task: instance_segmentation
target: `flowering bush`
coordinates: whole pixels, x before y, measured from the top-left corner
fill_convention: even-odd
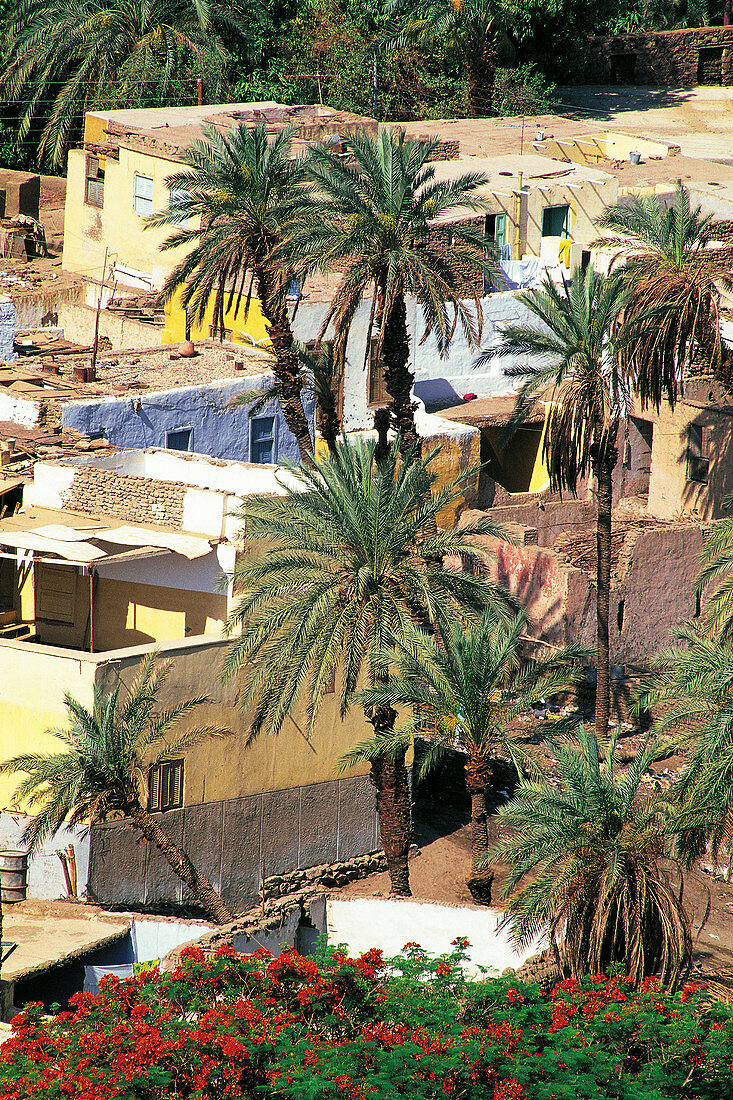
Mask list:
[[[432,960],[414,943],[386,966],[376,949],[352,960],[342,949],[323,950],[315,961],[288,949],[275,959],[264,951],[243,957],[226,947],[207,959],[196,946],[185,949],[173,973],[145,972],[128,979],[105,978],[100,995],[75,994],[68,1010],[45,1018],[40,1005],[30,1005],[13,1021],[13,1036],[0,1048],[0,1100],[218,1100],[259,1097],[304,1100],[389,1100],[394,1097],[493,1100],[586,1100],[595,1096],[628,1100],[720,1100],[733,1094],[733,1009],[706,1002],[699,986],[689,985],[678,995],[666,995],[652,979],[635,990],[624,976],[595,975],[582,982],[562,981],[547,996],[536,986],[505,979],[465,982],[460,969],[466,942],[458,940],[453,954]]]

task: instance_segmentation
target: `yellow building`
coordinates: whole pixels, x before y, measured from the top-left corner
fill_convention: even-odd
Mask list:
[[[361,129],[376,135],[377,123],[372,119],[333,110],[321,105],[288,107],[274,102],[91,112],[86,114],[83,147],[70,151],[68,159],[63,267],[88,281],[87,305],[96,306],[101,283],[103,305],[110,296],[161,290],[167,277],[185,254],[185,249],[160,250],[173,229],[149,227],[150,215],[168,208],[170,196],[168,178],[181,169],[185,149],[203,136],[206,125],[225,131],[236,125],[264,120],[272,136],[289,126],[295,127],[294,147],[298,150],[313,142],[345,137]],[[229,310],[225,323],[230,339],[238,343],[261,343],[267,335],[258,306],[254,302],[245,322],[242,309],[236,317]],[[164,344],[184,338],[185,318],[178,302],[167,310],[163,340]],[[202,325],[192,331],[193,339],[208,337],[211,314]]]
[[[145,656],[154,650],[173,662],[163,703],[209,694],[193,721],[225,726],[233,732],[222,740],[202,743],[159,765],[150,808],[162,812],[164,825],[237,909],[255,901],[263,859],[269,874],[355,855],[377,847],[374,801],[364,770],[340,776],[338,762],[342,754],[371,731],[357,709],[342,722],[335,692],[325,699],[313,737],[306,736],[304,710],[296,710],[277,738],[264,737],[248,745],[248,716],[240,711],[238,678],[222,683],[222,662],[228,646],[223,630],[235,597],[228,580],[240,551],[239,522],[232,514],[245,494],[283,491],[277,480],[288,475],[274,466],[219,461],[168,451],[105,452],[37,464],[20,512],[0,520],[0,761],[25,751],[59,751],[61,744],[46,731],[66,725],[65,693],[91,708],[95,692],[131,684]],[[90,860],[89,889],[106,903],[181,902],[181,885],[124,824],[112,823],[93,830],[91,848],[81,831],[72,835],[81,866]],[[0,776],[0,807],[11,808],[17,777]],[[55,867],[54,840],[37,858]],[[16,819],[0,812],[0,831]]]

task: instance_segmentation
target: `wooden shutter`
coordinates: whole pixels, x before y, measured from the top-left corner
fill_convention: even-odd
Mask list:
[[[35,581],[36,585],[35,596],[36,618],[74,625],[75,620],[76,566],[57,566],[39,562],[36,566]]]
[[[160,810],[161,806],[161,769],[159,765],[150,766],[149,772],[148,789],[148,808],[149,812],[155,812]]]

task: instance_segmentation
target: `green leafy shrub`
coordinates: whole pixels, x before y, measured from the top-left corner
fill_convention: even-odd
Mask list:
[[[13,1035],[0,1049],[0,1100],[117,1100],[218,1100],[262,1097],[295,1100],[391,1100],[398,1097],[491,1100],[583,1100],[596,1096],[625,1100],[721,1100],[732,1093],[733,1011],[727,1006],[706,1003],[697,985],[669,997],[650,979],[635,991],[623,975],[563,981],[551,993],[505,978],[467,983],[459,969],[467,941],[457,940],[454,954],[431,960],[416,943],[386,967],[377,949],[352,960],[341,949],[323,951],[317,960],[306,959],[290,948],[274,959],[265,952],[245,957],[226,947],[207,960],[196,946],[184,949],[178,968],[161,976],[157,969],[128,979],[106,978],[99,995],[75,994],[69,1010],[44,1019],[40,1005],[30,1005],[13,1021]]]

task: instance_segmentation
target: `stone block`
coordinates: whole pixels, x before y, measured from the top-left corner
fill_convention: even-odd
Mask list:
[[[318,864],[332,863],[337,857],[338,797],[339,784],[337,780],[304,786],[300,790],[300,830],[299,861],[300,867],[311,867]]]
[[[379,840],[376,815],[376,803],[374,789],[368,777],[352,777],[339,780],[339,816],[338,859],[346,859],[370,851],[379,845]]]
[[[182,898],[183,883],[170,866],[164,855],[151,843],[146,843],[145,882],[145,895],[144,899],[147,904],[176,904]],[[180,847],[183,843],[183,810],[170,810],[163,814],[156,814],[155,817],[163,831]]]
[[[228,906],[235,911],[243,911],[257,902],[261,871],[260,844],[261,812],[261,796],[256,795],[225,801],[223,805],[221,872],[222,897]]]
[[[199,873],[206,877],[219,893],[221,889],[221,870],[224,802],[216,802],[184,807],[183,847]],[[182,894],[183,902],[189,902],[194,898],[189,889],[184,884]]]
[[[297,868],[299,864],[299,832],[300,792],[297,787],[284,790],[268,792],[262,795],[261,859],[265,866],[265,876],[281,875]]]
[[[140,845],[140,833],[124,822],[115,822],[96,825],[91,828],[88,890],[89,900],[105,905],[120,905],[140,903],[145,899],[145,844]]]

